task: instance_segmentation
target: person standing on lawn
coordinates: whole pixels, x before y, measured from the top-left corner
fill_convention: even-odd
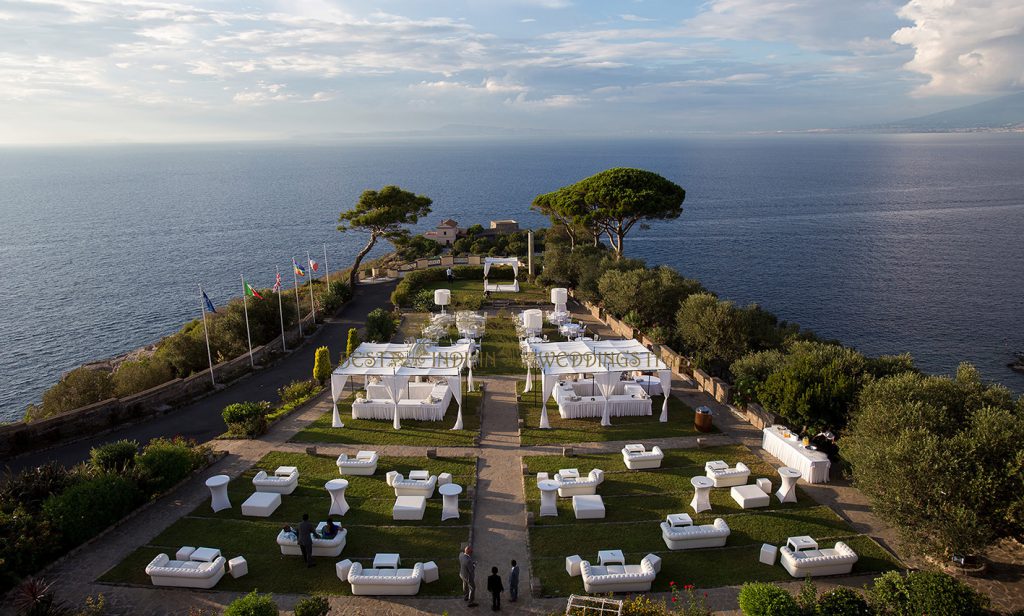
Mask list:
[[[302,521],[299,525],[297,535],[297,542],[303,557],[306,563],[307,568],[315,566],[315,563],[312,558],[312,538],[314,530],[313,526],[309,521],[309,516],[307,512],[302,515]]]
[[[471,546],[467,546],[464,551],[459,555],[460,569],[459,574],[463,584],[464,600],[468,602],[468,607],[473,607],[478,605],[475,600],[475,562],[472,557],[473,550]]]
[[[519,575],[520,571],[516,560],[512,560],[509,575],[508,589],[510,596],[510,602],[516,602],[518,597]]]
[[[498,573],[498,567],[492,567],[492,574],[488,577],[487,586],[488,591],[492,594],[492,611],[499,611],[500,609],[501,594],[504,589],[501,577]]]

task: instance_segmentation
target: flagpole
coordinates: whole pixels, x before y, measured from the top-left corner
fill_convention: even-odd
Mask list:
[[[282,291],[280,283],[279,266],[276,266],[276,271],[277,275],[276,280],[276,288],[275,290],[278,296],[279,302],[279,311],[281,328],[282,342],[282,351],[287,352],[285,331],[284,324],[283,314]]]
[[[249,350],[250,364],[254,369],[254,362],[251,341],[251,336],[247,311],[247,301],[248,289],[244,279],[244,275],[240,275],[243,286],[243,304],[247,335],[247,339]]]
[[[307,252],[307,266],[309,269],[309,285],[310,289],[311,309],[314,325],[316,317],[315,312],[314,294],[313,287],[313,273],[311,264],[311,260],[310,255],[308,250]]]
[[[301,307],[300,305],[296,270],[294,256],[293,259],[293,275],[296,300],[297,308],[297,316],[300,339],[303,335],[301,321],[302,320],[301,313]]]
[[[204,328],[204,332],[208,355],[208,359],[210,368],[210,373],[211,383],[216,387],[213,370],[212,356],[209,339],[207,325],[205,305],[204,296],[201,285],[198,285],[200,293],[200,302]]]
[[[326,242],[323,246],[324,248],[324,265],[327,287],[329,290],[330,286],[329,271],[327,260],[327,253]]]

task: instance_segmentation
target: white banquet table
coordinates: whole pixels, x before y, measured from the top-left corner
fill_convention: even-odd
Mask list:
[[[789,467],[797,469],[805,481],[812,484],[819,483],[825,483],[829,482],[830,461],[827,455],[822,452],[806,449],[795,436],[788,439],[782,435],[784,428],[780,426],[772,426],[763,429],[763,437],[762,448]]]
[[[452,398],[452,394],[447,385],[439,383],[432,386],[424,383],[413,384],[413,390],[409,393],[414,396],[421,395],[425,385],[431,390],[429,394],[441,399],[435,403],[429,403],[423,400],[414,398],[404,399],[399,400],[399,419],[439,421],[444,419],[446,411]],[[369,419],[392,420],[394,411],[394,403],[376,392],[377,386],[370,386],[366,389],[372,394],[376,394],[381,396],[353,402],[352,407],[352,419]],[[418,385],[420,392],[415,390]],[[403,388],[402,395],[406,393]]]

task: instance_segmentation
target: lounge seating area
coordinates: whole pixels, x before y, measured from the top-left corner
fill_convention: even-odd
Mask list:
[[[726,521],[719,517],[711,524],[695,525],[691,523],[684,525],[674,525],[669,521],[660,522],[662,537],[667,547],[671,550],[680,550],[721,547],[725,546],[729,535],[731,531]]]
[[[378,554],[374,559],[373,567],[365,569],[361,563],[347,560],[337,563],[336,572],[338,578],[349,583],[353,595],[362,596],[409,596],[418,594],[422,582],[430,583],[439,579],[438,568],[433,561],[415,563],[412,568],[399,568],[400,559],[397,554]]]
[[[647,450],[643,444],[626,444],[621,451],[626,468],[633,470],[651,469],[660,467],[665,455],[659,446],[654,446],[651,450]]]
[[[834,548],[827,548],[819,549],[816,542],[810,537],[806,536],[788,538],[787,545],[780,549],[780,563],[792,577],[797,578],[847,574],[851,573],[853,566],[858,560],[858,555],[845,543],[841,541],[836,543]]]
[[[277,468],[272,476],[268,475],[266,471],[259,471],[253,479],[252,482],[257,492],[267,492],[288,495],[292,493],[298,485],[299,475],[298,469],[292,466],[283,466]]]
[[[312,556],[335,557],[340,555],[346,545],[348,529],[344,528],[340,529],[335,537],[329,539],[320,537],[327,522],[319,522],[312,543]],[[302,555],[297,542],[297,535],[293,532],[289,533],[283,529],[278,533],[277,540],[282,555]]]
[[[405,478],[402,474],[395,471],[389,471],[386,476],[387,484],[393,488],[396,497],[405,496],[421,496],[425,498],[432,498],[434,494],[438,479],[435,474],[423,479],[417,478]]]
[[[616,592],[641,592],[650,591],[652,584],[661,568],[661,558],[654,554],[646,554],[638,565],[627,565],[623,562],[607,562],[593,566],[589,561],[583,560],[577,555],[566,558],[566,569],[570,576],[582,576],[585,592],[597,594]]]
[[[604,472],[600,469],[592,469],[585,478],[579,476],[578,470],[574,469],[563,469],[554,475],[553,479],[559,483],[558,494],[561,497],[570,497],[578,495],[593,495],[597,493],[597,488],[604,480]]]
[[[165,553],[158,554],[145,568],[146,575],[150,576],[153,585],[192,588],[210,589],[214,587],[224,575],[226,566],[226,560],[217,550],[216,557],[208,561],[187,559],[183,560],[173,560]]]
[[[375,451],[358,451],[354,457],[350,457],[344,453],[340,454],[336,461],[339,473],[342,475],[348,475],[369,476],[375,474],[380,455]]]
[[[744,485],[748,482],[750,474],[750,469],[743,462],[738,462],[734,467],[730,467],[723,460],[708,461],[705,466],[706,476],[712,479],[716,488],[736,486]]]

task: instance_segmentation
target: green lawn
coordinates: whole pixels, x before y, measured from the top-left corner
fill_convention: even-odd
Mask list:
[[[101,577],[101,582],[151,585],[144,567],[159,552],[171,554],[183,545],[216,547],[228,558],[243,554],[249,565],[249,574],[236,580],[226,575],[217,586],[218,590],[248,591],[256,588],[263,592],[349,594],[350,587],[335,576],[334,563],[346,558],[369,565],[375,553],[394,552],[401,554],[405,564],[431,560],[438,564],[441,578],[438,582],[422,585],[420,594],[427,596],[449,596],[461,593],[457,557],[460,545],[468,540],[471,521],[472,502],[466,497],[460,501],[461,518],[440,522],[440,496],[429,499],[424,521],[392,521],[390,511],[394,501],[393,490],[386,485],[384,475],[390,469],[406,474],[412,469],[427,469],[433,474],[451,472],[454,482],[466,488],[476,485],[476,458],[419,458],[381,457],[376,475],[368,477],[346,476],[350,483],[345,496],[352,509],[339,520],[348,531],[345,549],[339,558],[318,557],[316,567],[308,570],[297,556],[282,556],[274,539],[284,523],[297,524],[305,511],[314,519],[325,518],[330,500],[322,484],[339,476],[333,458],[273,451],[228,487],[233,509],[213,513],[207,502],[201,505]],[[269,518],[247,518],[240,515],[240,504],[252,493],[251,478],[260,468],[273,469],[280,465],[292,465],[300,468],[300,485],[293,494],[282,497],[282,505]]]
[[[704,462],[721,458],[731,464],[741,461],[751,467],[751,479],[768,476],[776,489],[780,483],[776,471],[746,448],[738,445],[702,449],[668,450],[661,469],[627,471],[619,454],[590,454],[571,457],[553,456],[524,456],[530,475],[526,477],[527,504],[537,524],[529,529],[534,570],[541,579],[545,594],[563,595],[582,591],[582,581],[565,574],[564,557],[575,553],[593,560],[600,549],[621,549],[632,564],[651,552],[663,557],[663,568],[651,590],[668,591],[668,581],[708,588],[747,582],[791,579],[781,566],[769,567],[758,563],[760,543],[783,544],[789,536],[810,535],[826,546],[843,539],[860,555],[855,572],[882,571],[900,566],[897,560],[868,537],[858,535],[829,508],[817,504],[798,488],[798,503],[780,504],[774,497],[768,509],[742,510],[733,501],[727,488],[711,490],[712,511],[694,515],[688,506],[694,491],[688,479],[704,473]],[[606,505],[606,519],[575,521],[570,499],[558,498],[559,517],[539,517],[539,495],[534,478],[536,471],[554,472],[561,468],[578,468],[582,475],[597,467],[605,471],[605,480],[598,490]],[[726,520],[732,530],[726,548],[669,552],[661,538],[660,523],[668,513],[689,512],[698,524],[710,523],[718,516]]]
[[[484,294],[482,279],[457,279],[450,283],[444,280],[428,284],[423,287],[432,291],[436,289],[450,289],[452,293],[452,309],[478,309],[481,300],[483,308],[497,300],[507,300],[514,303],[523,304],[531,304],[549,303],[550,295],[546,288],[522,279],[519,280],[520,292],[516,293],[500,293],[492,292],[489,300],[483,300]],[[497,283],[512,283],[511,272],[507,280],[494,278],[490,282]]]
[[[326,413],[308,425],[291,439],[292,442],[316,443],[384,445],[459,446],[469,447],[474,445],[474,438],[479,432],[479,408],[483,394],[478,383],[478,392],[463,392],[463,413],[464,429],[459,431],[450,430],[456,421],[456,404],[452,402],[443,421],[401,420],[402,430],[394,430],[390,421],[362,419],[356,420],[351,419],[351,401],[339,402],[339,412],[345,425],[343,428],[332,428],[332,412]]]
[[[660,396],[652,397],[652,416],[624,417],[611,417],[612,426],[600,427],[600,418],[563,419],[559,416],[557,404],[552,398],[548,403],[548,417],[551,429],[543,430],[539,428],[541,405],[539,385],[535,385],[535,391],[523,394],[519,404],[519,415],[526,421],[520,440],[523,446],[628,440],[633,441],[655,438],[663,438],[699,435],[693,426],[694,416],[693,409],[675,397],[669,397],[669,422],[661,423],[659,419],[664,398]]]

